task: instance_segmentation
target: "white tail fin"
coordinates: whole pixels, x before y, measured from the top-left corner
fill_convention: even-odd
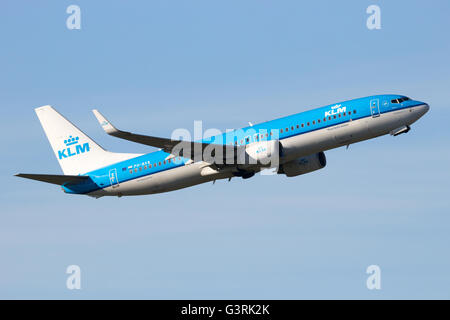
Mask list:
[[[105,150],[50,106],[43,106],[35,109],[37,115],[63,171],[67,175],[75,175],[82,174],[125,160],[139,156],[141,154],[112,153]]]

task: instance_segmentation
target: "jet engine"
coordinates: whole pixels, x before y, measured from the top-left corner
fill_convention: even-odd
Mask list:
[[[262,168],[274,168],[278,167],[280,158],[280,142],[277,140],[271,140],[267,141],[261,141],[247,145],[237,153],[237,165],[233,175],[241,177],[245,179],[252,177],[258,171]]]
[[[280,165],[278,170],[278,174],[284,174],[288,177],[292,177],[304,174],[324,168],[326,165],[326,158],[324,152],[318,152],[320,153],[313,154],[308,156],[302,157],[296,159]]]
[[[244,164],[244,166],[239,167],[244,167],[254,165],[262,166],[267,167],[274,167],[278,166],[280,150],[279,151],[280,144],[278,140],[271,140],[267,141],[262,141],[246,145],[244,155],[244,160],[242,156],[238,158],[238,164]]]

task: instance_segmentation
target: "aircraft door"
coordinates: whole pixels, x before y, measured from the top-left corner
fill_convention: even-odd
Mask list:
[[[111,187],[115,188],[119,186],[119,183],[117,175],[117,170],[114,168],[109,171],[109,177],[111,185]]]
[[[373,118],[380,116],[379,103],[379,99],[374,99],[370,101],[370,108],[371,114]]]

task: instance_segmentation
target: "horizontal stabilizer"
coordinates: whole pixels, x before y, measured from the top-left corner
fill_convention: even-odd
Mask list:
[[[75,184],[85,182],[90,179],[89,176],[64,175],[41,174],[18,174],[14,176],[35,180],[50,183],[58,185]]]

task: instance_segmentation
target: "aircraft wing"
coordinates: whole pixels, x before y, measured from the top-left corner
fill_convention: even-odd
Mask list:
[[[238,151],[238,147],[229,145],[205,143],[179,140],[174,140],[166,138],[137,134],[120,130],[113,126],[99,111],[94,109],[93,112],[102,127],[106,133],[112,136],[161,149],[176,156],[180,156],[192,159],[203,159],[202,155],[206,147],[210,150],[217,149],[215,150],[222,149],[223,158],[224,160],[227,154],[232,154],[236,156]]]

